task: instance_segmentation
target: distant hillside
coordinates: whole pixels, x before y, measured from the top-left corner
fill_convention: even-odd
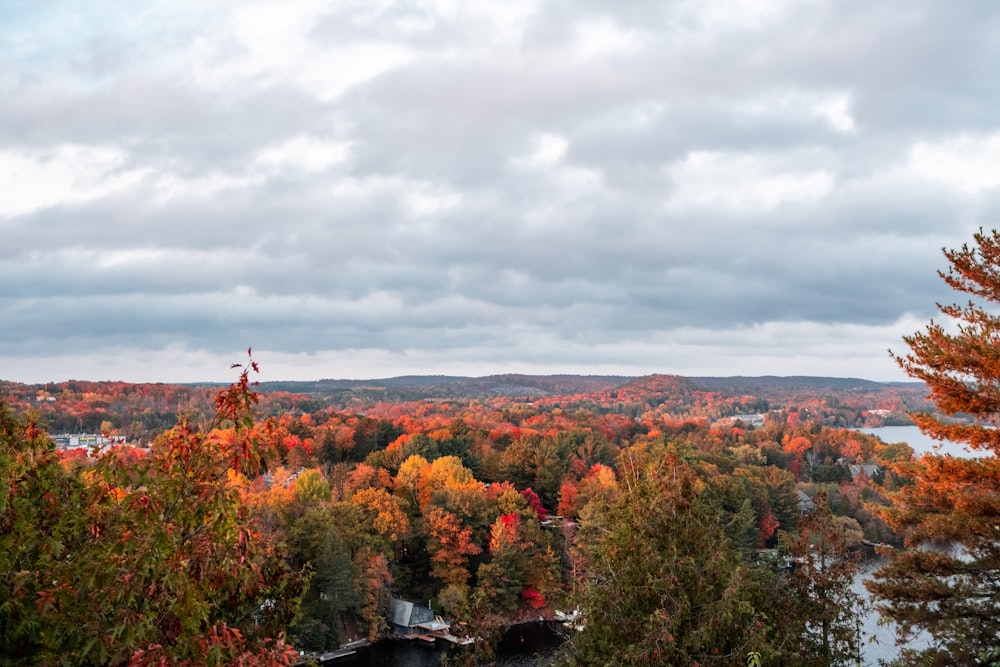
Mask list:
[[[733,397],[751,396],[779,405],[805,400],[846,400],[853,403],[875,405],[889,399],[894,406],[920,407],[927,392],[921,383],[909,382],[882,383],[863,379],[804,376],[762,376],[692,377],[658,374],[637,377],[617,376],[499,374],[480,377],[434,375],[426,376],[411,375],[367,380],[327,379],[312,381],[280,381],[262,382],[258,388],[263,392],[279,392],[308,395],[314,399],[339,407],[376,402],[401,402],[421,400],[475,400],[503,397],[533,401],[545,398],[591,396],[594,400],[613,392],[616,401],[658,405],[668,402],[679,411],[687,410],[711,394]]]
[[[674,375],[654,374],[631,379],[620,387],[621,391],[626,391],[647,394],[672,393],[685,393],[702,390],[691,378]]]
[[[337,398],[355,397],[383,401],[401,401],[427,399],[477,399],[502,396],[531,398],[545,396],[568,395],[609,391],[627,382],[632,378],[616,376],[539,375],[504,374],[481,377],[444,376],[402,376],[390,378],[365,380],[326,379],[315,381],[290,381],[262,382],[259,387],[261,391],[280,391],[294,393],[307,393],[318,397]]]
[[[866,391],[876,391],[887,386],[918,388],[923,387],[922,383],[882,383],[863,379],[804,376],[732,376],[730,377],[693,377],[687,378],[704,389],[722,392],[737,392],[758,395],[771,392],[784,393],[791,391],[832,391],[837,392]]]
[[[568,412],[615,413],[635,420],[653,411],[678,422],[687,419],[713,420],[785,410],[809,415],[804,418],[830,425],[849,426],[907,422],[907,411],[933,409],[927,400],[927,389],[920,383],[880,383],[862,379],[814,377],[687,377],[659,374],[638,377],[608,376],[503,374],[481,377],[443,376],[407,376],[366,380],[271,381],[259,384],[261,415],[277,415],[333,410],[351,414],[386,414],[385,406],[420,401],[457,402],[532,403],[539,411],[558,408]],[[168,385],[73,381],[35,385],[0,381],[0,402],[19,410],[35,409],[52,432],[99,432],[109,427],[134,439],[145,440],[176,423],[178,414],[210,414],[219,384]]]

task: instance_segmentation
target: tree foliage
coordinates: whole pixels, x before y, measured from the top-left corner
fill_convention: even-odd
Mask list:
[[[787,611],[788,580],[754,563],[758,547],[774,547],[783,532],[794,531],[799,517],[798,489],[812,496],[826,488],[837,513],[856,516],[869,540],[883,534],[861,503],[878,492],[851,478],[847,463],[867,463],[877,456],[907,459],[909,449],[884,447],[873,436],[851,435],[826,425],[861,425],[872,406],[897,412],[914,389],[856,387],[832,397],[786,387],[758,396],[755,381],[737,393],[703,388],[676,378],[657,376],[643,380],[622,379],[613,391],[585,382],[589,393],[515,396],[502,392],[460,400],[383,401],[384,392],[331,394],[318,385],[309,397],[278,391],[232,397],[214,426],[204,407],[208,389],[76,382],[31,386],[0,382],[0,394],[53,415],[66,412],[60,423],[111,423],[112,430],[175,406],[185,413],[145,461],[136,449],[123,450],[95,466],[84,451],[60,451],[19,514],[30,527],[48,520],[46,532],[18,538],[57,561],[64,549],[87,554],[92,525],[106,537],[147,541],[153,551],[179,547],[170,540],[182,534],[178,567],[211,568],[198,559],[219,533],[223,547],[240,550],[230,526],[247,526],[256,554],[282,555],[288,569],[313,573],[298,616],[288,630],[298,646],[325,650],[351,638],[381,636],[390,595],[431,602],[478,637],[492,636],[510,620],[550,614],[592,582],[594,558],[623,513],[623,498],[648,483],[648,511],[666,511],[678,491],[655,476],[642,482],[646,465],[663,472],[665,442],[684,452],[679,465],[696,476],[694,510],[677,514],[692,520],[669,537],[719,570],[732,569],[728,600],[766,628],[758,652],[767,665],[799,653],[800,642],[780,629],[803,627]],[[191,504],[164,535],[143,526],[143,494],[149,494],[154,513],[165,507],[157,497],[183,495]],[[678,568],[679,590],[706,582],[706,596],[690,603],[700,611],[720,588],[696,568]],[[686,637],[707,636],[724,621],[697,611],[698,630],[678,619]],[[265,476],[253,456],[242,458],[243,443],[274,461]],[[276,619],[286,612],[264,603],[244,607]],[[242,418],[251,407],[274,417],[254,426]],[[238,489],[236,524],[228,523],[229,491]],[[181,469],[184,446],[195,459],[218,462]],[[618,653],[616,642],[591,656],[597,663]],[[675,560],[650,558],[651,568],[686,562],[676,553]],[[769,411],[758,428],[738,418]],[[100,555],[134,554],[122,545]],[[702,661],[734,660],[740,656],[720,654]],[[127,538],[118,516],[133,523]],[[885,479],[898,486],[906,478],[889,474]],[[277,634],[255,625],[248,633]],[[213,610],[229,627],[238,622]],[[168,488],[167,477],[187,480]]]
[[[585,541],[590,579],[582,594],[582,609],[587,622],[584,631],[574,639],[571,657],[574,663],[602,665],[707,664],[743,665],[749,652],[759,651],[766,642],[767,618],[753,607],[750,572],[726,536],[720,513],[701,495],[704,487],[695,470],[672,452],[661,461],[638,464],[624,472],[621,495],[595,523],[581,525],[581,533],[594,535]]]
[[[1000,461],[1000,313],[1000,233],[978,231],[972,244],[944,252],[950,267],[939,274],[949,286],[970,298],[965,304],[938,305],[946,323],[931,321],[924,330],[904,338],[910,351],[894,358],[909,375],[926,383],[938,412],[915,414],[913,419],[924,433],[936,439],[945,439],[969,445],[980,457],[969,459],[927,455],[914,462],[905,461],[895,464],[893,472],[914,483],[901,486],[892,497],[892,507],[883,513],[890,526],[905,532],[907,549],[894,554],[887,566],[880,570],[870,588],[881,600],[881,609],[896,621],[904,633],[926,629],[935,642],[927,656],[942,664],[973,664],[1000,647]]]
[[[850,550],[861,540],[861,529],[852,518],[833,515],[824,493],[815,497],[816,510],[801,518],[796,533],[785,533],[785,549],[794,559],[795,566],[788,577],[791,611],[789,618],[796,626],[791,634],[799,639],[798,659],[800,664],[821,667],[832,665],[852,665],[860,656],[859,615],[864,605],[862,598],[852,587],[858,564],[858,552]]]
[[[138,458],[111,451],[88,470],[67,470],[58,462],[52,443],[33,425],[0,408],[0,653],[15,664],[288,664],[294,654],[279,636],[294,615],[305,578],[289,569],[282,553],[263,540],[242,503],[235,479],[260,470],[264,456],[255,443],[251,410],[256,400],[247,372],[257,366],[252,360],[237,382],[218,395],[216,421],[203,430],[184,420],[158,438],[149,457]]]

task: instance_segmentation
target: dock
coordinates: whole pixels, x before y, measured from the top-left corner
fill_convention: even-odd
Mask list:
[[[430,643],[440,639],[450,643],[463,646],[474,643],[475,639],[469,636],[461,637],[453,634],[450,623],[435,613],[429,606],[425,607],[399,598],[393,598],[390,602],[390,611],[389,618],[390,626],[395,637],[411,640],[415,639]]]
[[[459,637],[447,631],[435,631],[435,632],[412,634],[396,634],[395,637],[410,640],[419,640],[433,644],[439,639],[456,645],[463,646],[470,645],[476,642],[474,638],[468,636],[464,637]]]
[[[301,653],[299,657],[304,658],[295,665],[306,665],[310,660],[320,664],[351,656],[355,654],[357,649],[369,645],[368,639],[360,639],[343,644],[337,649],[322,653]]]
[[[893,546],[882,542],[877,543],[869,540],[862,540],[862,545],[878,549],[892,550],[895,548]]]

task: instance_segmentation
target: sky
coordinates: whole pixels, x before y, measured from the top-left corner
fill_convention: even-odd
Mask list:
[[[613,3],[588,0],[260,1],[152,0],[143,3],[5,0],[0,13],[0,379],[32,383],[76,379],[152,382],[226,381],[251,346],[263,380],[515,373],[734,375],[813,375],[905,380],[887,351],[905,352],[902,336],[924,328],[940,303],[959,300],[939,279],[943,248],[958,247],[998,221],[1000,198],[1000,6],[992,0],[633,0]]]

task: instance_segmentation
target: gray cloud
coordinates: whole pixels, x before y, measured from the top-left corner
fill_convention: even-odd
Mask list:
[[[996,219],[1000,166],[996,30],[1000,12],[989,2],[759,2],[652,3],[526,2],[455,5],[340,3],[325,8],[161,3],[129,16],[108,7],[88,20],[64,2],[10,11],[0,32],[0,206],[0,378],[34,381],[96,373],[128,379],[199,379],[223,376],[231,352],[252,345],[272,360],[274,377],[370,376],[410,372],[678,372],[692,374],[827,374],[900,378],[884,351],[934,313],[934,302],[953,299],[934,273],[944,265],[939,249],[960,244]]]

